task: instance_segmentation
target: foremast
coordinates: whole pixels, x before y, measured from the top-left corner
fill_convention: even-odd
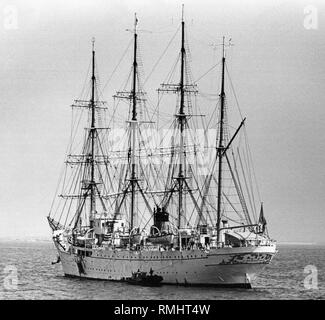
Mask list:
[[[96,119],[96,110],[102,109],[106,109],[104,101],[97,101],[96,96],[96,72],[95,68],[96,64],[95,59],[95,38],[92,38],[92,52],[91,75],[91,94],[90,99],[88,102],[88,106],[86,101],[80,101],[76,100],[77,104],[73,107],[87,107],[90,109],[90,126],[88,139],[90,139],[90,146],[88,150],[87,146],[88,144],[86,140],[85,150],[86,152],[85,156],[87,161],[77,161],[75,162],[85,166],[84,178],[87,178],[87,166],[90,171],[90,180],[85,179],[82,182],[82,189],[87,191],[82,195],[83,199],[79,205],[79,212],[77,212],[74,229],[76,228],[79,222],[82,209],[84,205],[87,197],[90,199],[89,228],[89,229],[93,229],[97,211],[96,204],[96,199],[99,197],[104,211],[106,212],[106,206],[102,198],[101,192],[98,187],[99,183],[96,179],[96,166],[103,162],[106,166],[105,155],[99,156],[96,151],[96,145],[99,144],[99,148],[102,149],[101,143],[99,139],[97,130],[101,129],[105,130],[109,129],[104,127],[100,128],[97,128]],[[103,159],[99,161],[98,156]],[[99,104],[103,106],[98,106]]]
[[[72,124],[71,134],[67,157],[59,184],[62,193],[54,195],[61,199],[59,201],[53,201],[49,215],[49,222],[53,230],[65,228],[70,229],[75,234],[81,233],[93,228],[97,213],[99,209],[98,200],[100,201],[102,212],[107,213],[107,206],[104,200],[108,192],[107,185],[107,179],[110,180],[109,161],[105,151],[107,147],[105,141],[99,136],[99,130],[108,130],[105,120],[101,112],[107,109],[105,101],[99,101],[99,95],[97,86],[95,52],[95,40],[93,37],[92,42],[92,50],[90,74],[90,94],[83,89],[79,99],[76,99],[72,105]],[[83,122],[81,119],[87,117],[87,127],[84,128],[86,135],[81,135],[80,128]],[[82,142],[82,150],[78,152],[76,148]],[[80,110],[88,109],[86,113],[73,111]],[[78,120],[76,122],[74,117],[75,113]],[[106,135],[104,131],[102,137]]]

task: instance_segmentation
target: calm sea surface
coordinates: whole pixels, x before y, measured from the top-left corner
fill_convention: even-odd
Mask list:
[[[164,286],[156,288],[133,286],[123,283],[72,278],[64,277],[60,264],[50,265],[56,258],[56,252],[52,242],[0,242],[0,299],[128,299],[249,299],[325,299],[325,246],[279,245],[279,253],[254,283],[254,289],[224,289],[200,287]],[[17,270],[18,285],[16,289],[6,289],[6,283],[10,266],[14,266]],[[317,271],[318,289],[305,289],[304,280],[313,268]],[[315,267],[307,267],[308,272],[304,273],[304,267],[311,265]]]

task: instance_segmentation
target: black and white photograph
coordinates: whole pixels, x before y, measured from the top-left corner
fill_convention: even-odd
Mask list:
[[[0,0],[0,300],[103,300],[116,302],[111,315],[142,318],[170,315],[205,316],[217,313],[213,301],[228,300],[325,300],[325,294],[325,25],[325,2],[319,0]],[[157,302],[154,308],[145,305],[151,300]]]

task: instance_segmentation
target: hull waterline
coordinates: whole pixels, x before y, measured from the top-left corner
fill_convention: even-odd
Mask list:
[[[63,271],[66,276],[102,280],[123,281],[137,271],[148,272],[152,269],[155,274],[163,277],[162,284],[237,287],[251,288],[251,283],[255,278],[272,259],[276,252],[275,246],[267,246],[213,249],[208,251],[200,250],[168,251],[153,251],[149,250],[137,251],[105,249],[106,250],[94,249],[86,249],[74,247],[72,252],[65,252],[57,245],[62,265]]]

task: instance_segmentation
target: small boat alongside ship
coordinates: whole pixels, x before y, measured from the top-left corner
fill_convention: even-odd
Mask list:
[[[133,285],[150,286],[154,287],[161,286],[161,283],[163,279],[163,276],[153,275],[153,271],[151,268],[149,274],[146,273],[148,272],[142,272],[139,270],[136,272],[132,273],[131,277],[124,278],[126,282]]]

